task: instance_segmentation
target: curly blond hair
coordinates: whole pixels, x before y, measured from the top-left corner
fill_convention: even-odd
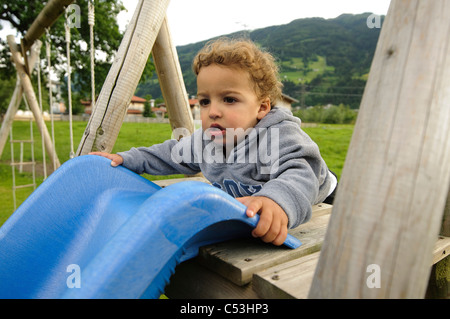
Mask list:
[[[272,105],[281,98],[281,91],[282,85],[279,80],[278,67],[273,56],[269,53],[262,50],[249,40],[243,39],[238,39],[220,38],[220,39],[208,42],[204,48],[200,50],[194,59],[192,67],[195,74],[198,75],[202,67],[205,67],[214,64],[230,67],[234,67],[248,72],[254,84],[255,93],[259,99],[269,98]]]

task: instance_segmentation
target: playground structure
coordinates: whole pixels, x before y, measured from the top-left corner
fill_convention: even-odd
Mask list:
[[[416,0],[406,1],[392,0],[378,43],[340,183],[339,190],[326,226],[326,234],[322,232],[313,249],[300,256],[290,253],[291,257],[307,257],[309,282],[307,296],[311,298],[423,298],[427,290],[432,264],[446,262],[448,275],[448,254],[450,247],[450,205],[449,200],[450,164],[450,32],[450,4],[447,0],[423,1]],[[136,88],[146,62],[152,50],[172,129],[181,128],[193,132],[193,123],[175,48],[172,43],[165,14],[169,1],[141,0],[128,27],[77,150],[76,157],[95,150],[111,152],[126,113],[126,108]],[[43,33],[72,1],[53,0],[48,2],[22,41],[22,53],[18,49],[11,36],[8,41],[21,84],[15,89],[23,91],[45,140],[45,145],[48,155],[55,154],[38,109],[37,101],[28,73],[27,52]],[[265,274],[252,272],[239,282],[244,287],[253,278],[253,286],[261,286],[264,281],[277,288],[277,279],[263,281]],[[375,287],[368,284],[366,280],[374,269],[382,273]],[[290,270],[304,264],[295,259],[278,260]],[[191,262],[182,271],[199,272],[198,267]],[[438,283],[448,293],[449,275]],[[168,288],[176,297],[176,286],[180,281],[175,279]],[[238,254],[241,248],[228,248],[229,254]],[[274,267],[279,265],[261,262],[260,267]],[[218,254],[211,253],[217,259],[211,263],[217,265]],[[229,266],[220,271],[232,273]],[[267,288],[266,292],[274,292],[276,288]],[[290,276],[299,278],[294,271]],[[215,251],[213,247],[202,251]],[[1,133],[7,123],[5,118]]]
[[[0,235],[1,240],[0,259],[9,262],[0,264],[0,298],[158,298],[162,293],[176,265],[197,255],[199,246],[250,235],[251,228],[256,226],[259,216],[247,219],[244,206],[227,194],[208,184],[197,181],[189,181],[162,188],[140,176],[122,167],[112,168],[108,159],[88,155],[67,161],[38,188],[1,228]],[[69,266],[81,269],[80,289],[74,289],[66,284],[68,276],[67,270]],[[302,244],[294,237],[289,236],[285,242],[286,247],[297,248]],[[67,198],[68,190],[71,195]]]

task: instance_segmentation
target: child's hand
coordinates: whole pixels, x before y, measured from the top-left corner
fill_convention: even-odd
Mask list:
[[[111,166],[115,167],[122,164],[123,163],[123,159],[120,155],[116,154],[112,154],[104,152],[90,152],[89,155],[96,155],[101,156],[107,158],[111,160]]]
[[[257,196],[246,197],[236,198],[238,201],[247,206],[247,210],[246,212],[248,217],[253,217],[256,213],[260,213],[260,219],[256,227],[252,232],[253,237],[261,237],[262,240],[267,243],[271,243],[278,246],[283,244],[287,237],[288,229],[287,231],[288,218],[283,209],[275,202],[267,197]]]

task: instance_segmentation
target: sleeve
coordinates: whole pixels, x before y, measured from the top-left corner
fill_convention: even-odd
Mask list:
[[[309,136],[300,129],[291,125],[286,129],[280,129],[279,154],[277,162],[271,164],[270,174],[271,174],[269,181],[265,183],[260,191],[253,196],[264,196],[270,198],[283,208],[288,217],[289,221],[288,228],[294,228],[303,223],[307,222],[311,217],[312,209],[312,205],[319,203],[325,199],[328,192],[330,182],[328,178],[328,169],[320,154],[317,144],[313,142]]]
[[[163,143],[154,145],[149,147],[143,147],[133,148],[125,152],[118,152],[117,154],[123,157],[123,166],[139,174],[145,173],[153,175],[161,175],[182,174],[193,175],[199,173],[200,169],[199,165],[195,163],[193,151],[193,140],[190,135],[178,141],[174,139],[168,140]]]

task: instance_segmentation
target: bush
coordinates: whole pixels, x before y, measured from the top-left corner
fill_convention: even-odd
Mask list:
[[[319,106],[312,107],[295,112],[294,115],[300,118],[303,122],[331,124],[352,124],[356,121],[357,113],[356,111],[351,109],[347,106],[341,104],[338,106],[333,106],[335,105],[329,107]]]

